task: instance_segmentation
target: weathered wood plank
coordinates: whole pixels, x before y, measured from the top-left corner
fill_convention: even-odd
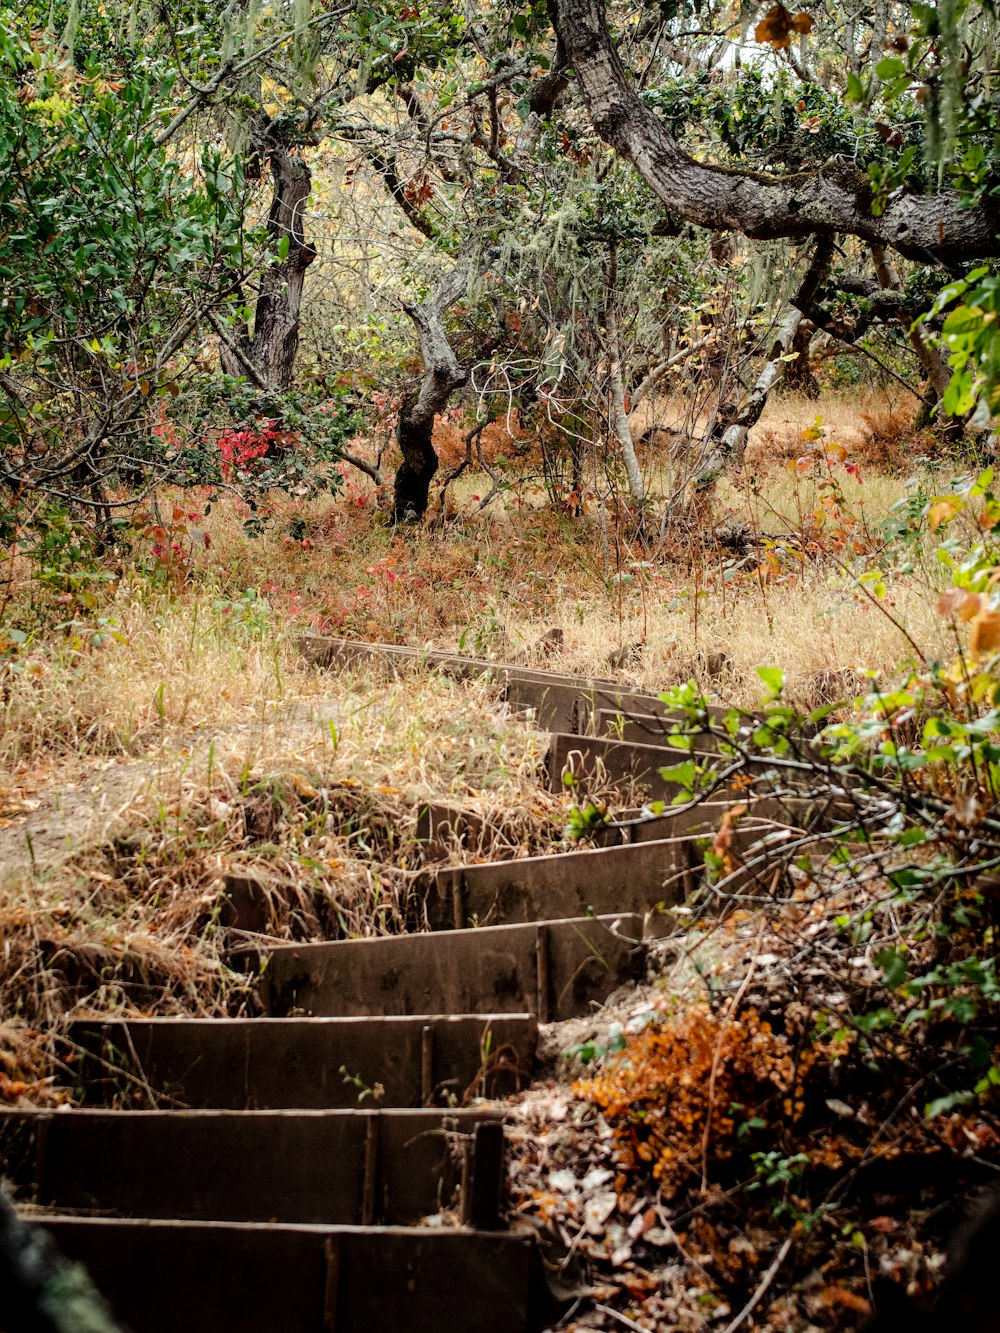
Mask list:
[[[242,1333],[343,1333],[405,1328],[410,1333],[519,1333],[541,1327],[550,1312],[542,1299],[536,1247],[531,1239],[506,1233],[392,1228],[349,1228],[46,1217],[43,1223],[66,1255],[84,1264],[122,1321],[141,1333],[211,1333],[238,1329]]]
[[[538,996],[537,925],[502,926],[271,948],[264,956],[261,991],[270,1014],[357,1015],[376,1007],[382,1014],[415,1014],[431,1012],[539,1012],[544,1006],[551,1022],[579,1015],[627,981],[639,979],[645,965],[642,947],[643,920],[631,914],[549,922],[546,933],[548,992]]]
[[[84,1054],[80,1064],[81,1092],[91,1103],[126,1098],[125,1104],[139,1108],[164,1104],[200,1108],[267,1109],[292,1108],[348,1109],[363,1104],[359,1094],[382,1087],[380,1100],[369,1091],[365,1103],[390,1107],[418,1106],[474,1096],[503,1096],[527,1079],[535,1055],[536,1020],[527,1014],[457,1016],[285,1019],[159,1019],[76,1023],[70,1030],[70,1041]],[[498,1065],[494,1053],[504,1047],[511,1053],[507,1066]],[[429,1078],[425,1071],[425,1048],[430,1043]]]
[[[408,1224],[459,1202],[463,1148],[481,1123],[502,1120],[502,1110],[485,1107],[459,1110],[225,1111],[0,1111],[0,1154],[7,1174],[40,1205],[73,1212],[98,1211],[128,1217],[185,1219],[199,1221],[263,1221],[340,1224]]]
[[[702,858],[695,838],[594,849],[441,870],[428,875],[415,899],[424,924],[437,931],[464,926],[485,926],[628,913],[644,914],[661,904],[666,908],[681,902],[692,891]]]
[[[300,650],[311,663],[323,668],[369,664],[393,671],[407,667],[424,667],[441,671],[458,679],[483,677],[495,681],[505,698],[515,707],[534,710],[541,726],[568,731],[588,730],[593,712],[598,707],[642,713],[664,713],[664,706],[656,694],[628,691],[612,680],[565,675],[502,663],[497,663],[434,650],[422,650],[393,645],[371,644],[348,640],[304,636],[300,641]]]

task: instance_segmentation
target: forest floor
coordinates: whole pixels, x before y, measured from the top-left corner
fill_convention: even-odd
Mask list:
[[[757,666],[782,667],[789,696],[808,709],[863,690],[866,672],[890,681],[917,644],[929,656],[947,645],[935,604],[940,578],[912,517],[964,464],[907,434],[908,408],[836,397],[817,404],[778,399],[755,432],[739,484],[726,482],[702,531],[667,537],[654,552],[631,535],[627,507],[585,490],[557,508],[533,456],[490,458],[509,486],[486,511],[478,508],[489,478],[463,475],[436,521],[412,532],[391,527],[368,480],[352,472],[335,502],[274,501],[265,535],[248,541],[241,526],[249,511],[227,500],[204,521],[193,498],[161,497],[161,532],[138,537],[129,564],[112,571],[64,566],[43,580],[13,559],[0,639],[0,1103],[54,1103],[67,1096],[51,1061],[51,1035],[81,1013],[236,1014],[248,1002],[246,979],[228,969],[215,913],[225,875],[241,869],[284,883],[335,883],[339,932],[357,936],[394,930],[421,855],[413,835],[419,804],[434,796],[489,815],[494,842],[458,856],[513,856],[565,849],[572,793],[546,794],[536,781],[545,738],[484,685],[415,672],[385,681],[358,673],[318,674],[299,657],[298,636],[313,633],[439,648],[659,690],[692,677],[721,700],[752,708],[762,694]],[[874,1276],[889,1275],[920,1294],[931,1288],[944,1260],[939,1243],[957,1208],[929,1175],[926,1193],[886,1171],[877,1189],[798,1193],[803,1161],[786,1144],[740,1179],[694,1119],[671,1149],[685,1168],[630,1162],[603,1113],[621,1094],[606,1059],[626,1039],[647,1041],[669,1015],[674,1046],[650,1049],[651,1094],[686,1099],[676,1079],[723,1085],[720,1060],[778,1088],[790,1056],[768,1017],[789,1006],[788,976],[803,966],[803,946],[859,904],[831,893],[820,916],[746,911],[660,945],[648,986],[615,997],[604,1012],[551,1031],[549,1077],[514,1108],[515,1208],[522,1225],[548,1228],[567,1287],[577,1285],[565,1328],[853,1329],[870,1306]],[[799,1148],[836,1182],[848,1176],[879,1128],[862,1094],[825,1083],[826,1124]],[[756,1015],[731,1051],[714,1000],[749,997]],[[729,1084],[720,1144],[754,1120]],[[877,602],[858,580],[865,567],[883,571],[888,593]],[[836,966],[811,955],[818,987],[836,984]],[[820,413],[826,434],[802,439]]]

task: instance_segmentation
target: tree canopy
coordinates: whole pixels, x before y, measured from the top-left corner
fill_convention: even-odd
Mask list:
[[[356,3],[147,4],[139,0],[75,0],[5,13],[0,34],[4,123],[0,194],[2,476],[11,515],[30,493],[110,514],[156,477],[229,484],[203,434],[252,424],[255,470],[268,484],[301,485],[316,463],[342,456],[352,411],[372,408],[372,356],[398,390],[395,519],[420,519],[437,466],[432,429],[457,393],[480,423],[501,412],[562,435],[572,475],[580,446],[602,441],[637,504],[646,501],[634,463],[632,408],[705,344],[720,349],[708,427],[689,482],[704,489],[735,460],[770,391],[786,375],[808,382],[812,339],[865,355],[922,389],[939,419],[987,427],[1000,402],[997,277],[995,19],[980,4],[859,3],[846,12],[657,1],[629,8],[592,0],[455,8],[438,0],[393,9]],[[164,419],[198,426],[184,451],[170,446]],[[415,335],[420,371],[405,370]]]

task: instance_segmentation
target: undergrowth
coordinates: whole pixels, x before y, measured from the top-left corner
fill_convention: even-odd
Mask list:
[[[6,945],[0,963],[0,1099],[37,1101],[66,1095],[52,1062],[55,1039],[73,1019],[87,1015],[235,1015],[253,1005],[250,980],[233,961],[235,953],[268,939],[357,937],[421,927],[413,881],[425,866],[487,856],[500,858],[559,849],[569,796],[548,797],[536,783],[545,743],[529,725],[507,716],[488,687],[430,676],[381,682],[342,676],[316,682],[318,694],[285,701],[243,724],[171,734],[142,758],[103,768],[97,780],[113,800],[98,800],[85,786],[51,812],[60,830],[73,827],[73,837],[44,842],[37,809],[9,817],[0,833],[4,888],[0,898],[0,927]],[[477,814],[485,830],[481,844],[453,840],[429,849],[415,839],[420,807],[433,797]],[[241,924],[231,906],[234,888],[248,881],[266,909],[259,923]]]
[[[678,802],[693,805],[761,783],[786,798],[835,795],[834,818],[818,831],[791,825],[755,841],[740,840],[738,807],[704,845],[707,882],[681,910],[681,928],[663,944],[651,998],[606,1042],[592,1037],[569,1053],[597,1065],[574,1083],[581,1129],[573,1154],[586,1173],[605,1166],[616,1191],[606,1208],[618,1258],[647,1273],[664,1262],[656,1246],[675,1245],[712,1312],[725,1314],[767,1291],[765,1328],[846,1326],[873,1304],[872,1273],[899,1281],[911,1295],[930,1296],[940,1269],[929,1261],[974,1194],[995,1186],[1000,1149],[1000,1030],[996,890],[1000,857],[1000,505],[990,468],[949,493],[927,496],[922,513],[936,546],[932,557],[951,583],[935,603],[953,648],[939,657],[914,651],[892,681],[869,679],[855,696],[806,714],[786,699],[783,672],[760,667],[765,696],[754,714],[714,709],[693,682],[662,695],[677,712],[670,739],[693,756],[661,772],[683,786]],[[615,1256],[596,1249],[601,1275],[621,1294],[627,1319],[660,1320],[662,1289],[614,1272]],[[520,1208],[551,1219],[564,1206],[529,1163]],[[877,563],[857,576],[878,606],[889,592]],[[715,750],[694,756],[693,741],[708,737]],[[736,1255],[760,1253],[750,1271]]]

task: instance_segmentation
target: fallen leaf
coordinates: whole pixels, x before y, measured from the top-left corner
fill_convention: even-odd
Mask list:
[[[610,1191],[597,1194],[587,1200],[584,1209],[584,1221],[587,1231],[595,1235],[601,1234],[605,1224],[617,1206],[617,1197],[615,1193]]]
[[[657,1216],[655,1209],[649,1208],[634,1217],[628,1229],[629,1237],[634,1240],[640,1238],[656,1224]]]
[[[586,1193],[592,1193],[614,1178],[614,1174],[612,1170],[604,1168],[594,1168],[586,1175],[581,1183],[581,1190]]]
[[[867,1300],[843,1287],[830,1285],[822,1288],[818,1295],[820,1301],[828,1307],[839,1306],[867,1315],[871,1313],[871,1306]]]
[[[548,1179],[549,1188],[555,1192],[567,1195],[577,1193],[577,1179],[573,1171],[569,1169],[562,1169],[550,1173]]]

